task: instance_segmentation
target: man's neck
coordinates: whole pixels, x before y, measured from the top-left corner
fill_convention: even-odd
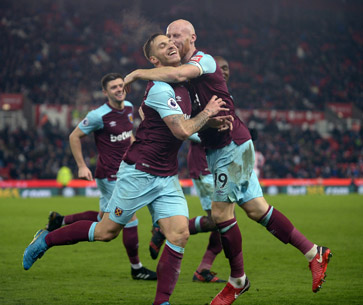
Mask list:
[[[154,66],[155,68],[170,67],[177,67],[181,65],[181,62],[177,63],[168,65],[164,65],[160,63],[161,64],[155,65]]]
[[[119,103],[111,101],[109,101],[109,104],[114,108],[120,110],[124,109],[124,101],[123,101]]]
[[[196,50],[196,48],[191,48],[188,52],[181,60],[182,64],[184,64],[188,62],[193,55]]]

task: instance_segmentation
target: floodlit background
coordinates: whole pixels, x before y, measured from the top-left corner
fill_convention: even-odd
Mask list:
[[[174,1],[97,1],[93,0],[75,1],[62,0],[16,1],[3,0],[0,4],[0,104],[0,179],[53,179],[62,164],[67,164],[77,173],[68,145],[68,134],[90,109],[104,103],[100,85],[101,76],[109,72],[119,72],[125,75],[135,69],[152,67],[142,55],[142,46],[146,38],[154,32],[164,32],[170,22],[179,18],[187,19],[194,24],[198,36],[197,47],[211,54],[224,56],[230,63],[231,75],[228,85],[235,101],[239,116],[252,128],[259,130],[259,140],[255,142],[256,149],[263,154],[264,162],[261,171],[261,178],[359,178],[363,178],[362,137],[362,57],[363,51],[362,2],[350,0],[284,1]],[[128,98],[138,109],[147,82],[135,82]],[[91,136],[84,144],[91,169],[96,164]],[[180,151],[180,178],[188,178],[185,160],[188,143]],[[135,121],[137,126],[139,116],[135,112]]]
[[[300,179],[304,185],[281,187],[263,185],[268,202],[284,212],[299,230],[316,243],[330,247],[334,255],[327,271],[327,281],[318,295],[311,292],[311,275],[306,261],[295,248],[282,244],[238,210],[236,214],[243,237],[245,269],[251,281],[251,290],[237,300],[235,304],[278,305],[302,305],[361,304],[363,299],[362,264],[362,220],[363,169],[362,132],[363,4],[361,0],[238,0],[160,1],[138,0],[126,1],[104,0],[0,0],[0,285],[0,304],[12,305],[61,304],[132,304],[142,305],[151,304],[155,291],[155,283],[131,281],[129,263],[120,238],[110,243],[81,243],[77,245],[52,249],[28,271],[24,271],[21,264],[22,255],[36,230],[45,226],[50,209],[65,214],[98,208],[97,188],[68,188],[64,198],[52,182],[44,188],[37,179],[55,179],[61,165],[68,165],[76,177],[77,169],[69,148],[68,135],[87,112],[105,102],[99,81],[105,73],[119,72],[125,75],[137,68],[152,68],[142,55],[142,46],[147,37],[155,32],[163,32],[171,21],[182,18],[193,22],[198,36],[196,47],[213,55],[223,56],[229,61],[231,74],[228,86],[234,98],[238,115],[260,135],[254,145],[258,153],[261,182],[271,178]],[[188,240],[180,277],[171,300],[174,305],[206,305],[224,285],[192,283],[191,279],[207,244],[208,234],[197,234]],[[144,265],[154,270],[157,262],[150,259],[148,251],[151,223],[149,212],[143,208],[139,214],[140,258]],[[134,104],[136,126],[138,122],[137,109],[142,100],[146,82],[139,81],[134,84],[127,99]],[[85,137],[83,146],[89,167],[94,170],[96,162],[96,152],[92,137]],[[213,266],[219,277],[226,279],[230,273],[228,263],[221,252]],[[185,142],[180,151],[180,179],[187,178],[186,157],[189,142]],[[191,217],[203,214],[197,197],[187,195]],[[308,185],[306,181],[323,181],[337,178],[332,185],[324,188],[322,183]],[[342,194],[346,196],[331,196],[327,194]]]

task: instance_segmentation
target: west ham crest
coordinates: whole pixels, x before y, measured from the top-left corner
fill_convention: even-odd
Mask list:
[[[117,216],[121,216],[123,212],[119,207],[116,207],[115,211],[114,212],[115,215]]]

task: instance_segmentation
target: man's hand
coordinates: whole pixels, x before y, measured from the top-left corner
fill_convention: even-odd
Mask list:
[[[203,111],[207,113],[209,117],[210,118],[216,115],[221,111],[229,111],[229,109],[224,107],[223,106],[227,103],[220,98],[214,95],[205,107]]]
[[[87,166],[83,166],[79,168],[78,172],[78,176],[80,179],[89,180],[87,181],[92,181],[93,179],[92,174],[88,167]]]
[[[209,119],[206,125],[209,127],[218,129],[218,131],[233,130],[233,125],[234,117],[231,115],[228,115],[224,116],[220,116],[214,117]]]

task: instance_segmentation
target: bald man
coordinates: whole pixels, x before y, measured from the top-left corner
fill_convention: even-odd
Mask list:
[[[222,246],[231,268],[229,280],[225,288],[212,300],[211,304],[232,304],[237,297],[249,289],[250,283],[244,271],[242,248],[242,237],[234,213],[235,203],[247,213],[248,217],[258,222],[283,243],[289,243],[301,251],[309,262],[309,267],[312,273],[313,281],[312,289],[315,293],[321,288],[329,260],[332,254],[329,248],[320,246],[311,242],[295,228],[286,216],[269,204],[265,199],[256,174],[253,170],[255,159],[255,153],[250,133],[247,127],[236,115],[234,105],[221,71],[212,56],[197,50],[195,44],[197,37],[193,25],[187,20],[179,19],[171,23],[167,28],[167,36],[172,39],[180,52],[182,65],[174,67],[163,67],[159,69],[136,70],[126,76],[125,81],[128,84],[138,79],[174,82],[191,81],[194,115],[203,109],[211,96],[215,95],[224,100],[229,110],[228,114],[234,118],[232,131],[217,132],[210,128],[198,132],[205,149],[209,168],[214,178],[214,190],[212,206],[212,216],[221,234]],[[227,114],[223,112],[218,115]]]

